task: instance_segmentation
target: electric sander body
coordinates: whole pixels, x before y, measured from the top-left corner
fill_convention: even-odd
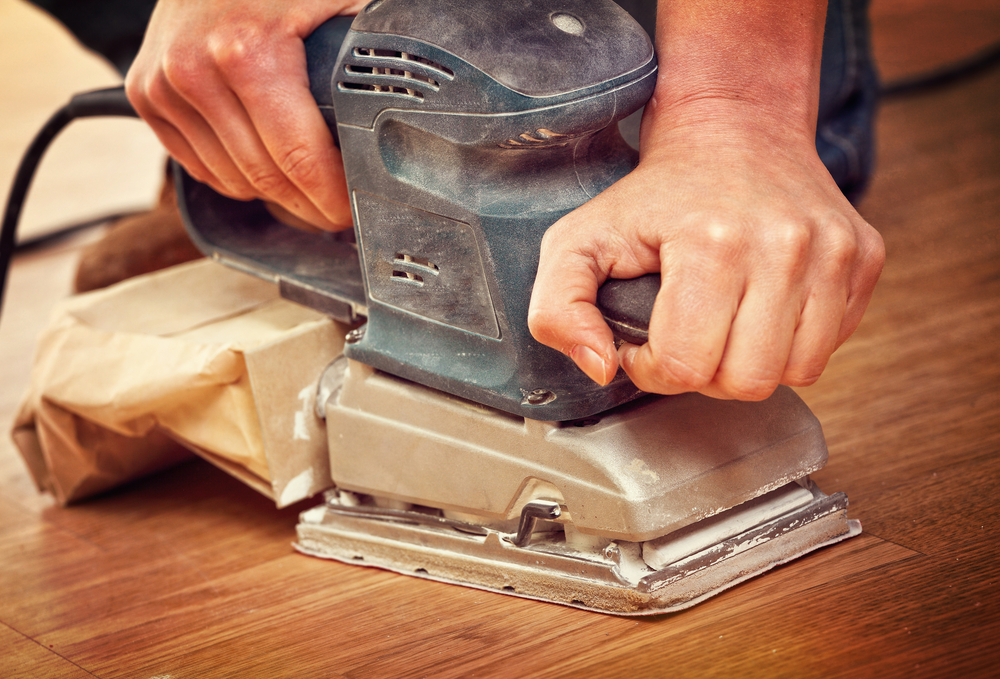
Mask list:
[[[297,547],[309,554],[595,610],[638,615],[681,609],[787,560],[861,532],[859,523],[846,519],[846,496],[825,496],[807,477],[825,464],[827,453],[819,422],[787,387],[760,403],[718,401],[694,394],[660,398],[641,394],[623,373],[603,388],[587,378],[567,357],[535,341],[527,330],[527,313],[542,237],[549,226],[632,171],[639,155],[622,137],[618,124],[650,98],[658,75],[654,50],[645,31],[611,0],[380,0],[352,18],[334,18],[305,41],[311,90],[342,151],[355,225],[347,234],[311,233],[281,224],[261,203],[225,199],[178,170],[180,208],[200,249],[224,263],[277,282],[283,295],[353,325],[342,355],[317,380],[317,416],[326,419],[333,489],[323,505],[302,514]],[[615,332],[631,341],[643,341],[657,281],[613,281],[602,310]]]
[[[272,240],[289,228],[273,223],[267,239],[260,239],[260,225],[245,232],[246,247],[233,232],[246,224],[245,206],[231,205],[233,216],[207,220],[189,179],[182,180],[186,212],[201,248],[279,279],[287,296],[351,321],[366,317],[364,332],[344,353],[350,358],[413,381],[520,416],[557,421],[580,419],[609,409],[640,395],[623,373],[604,388],[590,381],[566,356],[535,341],[527,330],[527,311],[542,236],[550,225],[627,174],[638,163],[638,153],[622,137],[617,123],[646,104],[658,74],[653,48],[645,31],[614,3],[570,2],[467,3],[461,0],[425,0],[417,3],[375,2],[355,18],[338,17],[320,27],[306,42],[311,89],[342,150],[352,208],[357,255],[325,252],[336,237],[287,232],[297,256],[276,265]],[[316,266],[305,266],[300,255],[309,239],[316,242]],[[323,263],[346,258],[358,259],[358,270],[324,267]]]

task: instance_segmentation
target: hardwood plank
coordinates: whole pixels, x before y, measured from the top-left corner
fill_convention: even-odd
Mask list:
[[[3,621],[33,637],[64,626],[78,615],[81,597],[91,601],[92,613],[107,617],[140,610],[151,597],[161,596],[289,554],[298,508],[278,512],[269,500],[201,461],[184,465],[81,506],[67,509],[52,507],[35,516],[11,509],[7,502],[0,502],[0,599],[12,598],[0,616]]]
[[[630,629],[636,622],[398,576],[366,568],[345,566],[291,554],[248,570],[161,597],[152,594],[140,611],[109,612],[97,618],[39,636],[46,643],[80,660],[81,665],[102,676],[115,676],[116,663],[107,655],[110,648],[130,648],[130,661],[152,672],[207,671],[229,656],[263,671],[297,657],[298,676],[310,676],[312,666],[319,668],[317,677],[332,667],[348,676],[396,676],[402,666],[413,675],[460,676],[487,670],[503,657],[508,669],[527,672],[551,640],[607,654],[620,640],[610,638],[582,645],[581,634],[595,636],[594,626]],[[658,638],[721,620],[739,620],[776,597],[792,601],[822,584],[915,556],[912,551],[867,537],[822,552],[745,585],[688,613],[670,617],[669,631],[643,621],[641,629]],[[323,622],[299,637],[273,639],[272,626],[298,618]],[[532,622],[521,633],[508,629],[507,620],[512,616]],[[165,647],[171,649],[171,657],[158,657]],[[541,629],[551,629],[551,635],[538,636]]]
[[[979,591],[975,598],[967,595],[967,588],[977,587],[981,573],[950,573],[951,586],[940,587],[942,564],[927,560],[898,562],[847,581],[809,591],[809,595],[759,606],[751,615],[719,620],[709,625],[687,629],[677,634],[634,634],[593,653],[589,663],[582,664],[574,658],[564,663],[567,669],[549,676],[663,676],[668,672],[682,677],[725,676],[755,677],[924,676],[992,676],[997,655],[996,614],[991,598],[996,593]],[[956,592],[966,596],[956,602]],[[541,676],[542,670],[527,676]]]

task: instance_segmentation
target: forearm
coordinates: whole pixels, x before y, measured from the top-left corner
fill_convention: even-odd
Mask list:
[[[752,135],[780,133],[784,138],[813,142],[817,114],[821,55],[826,11],[826,0],[692,0],[688,1],[659,0],[657,21],[657,49],[661,72],[644,126],[644,144],[671,136],[680,129],[696,128],[703,135],[719,129],[730,135],[738,125]]]

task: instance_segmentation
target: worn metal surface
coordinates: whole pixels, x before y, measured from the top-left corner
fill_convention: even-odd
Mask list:
[[[827,451],[819,422],[788,387],[759,403],[716,400],[696,394],[641,399],[599,416],[564,423],[542,422],[511,415],[380,372],[352,360],[338,375],[339,383],[327,385],[326,419],[332,478],[339,488],[496,520],[517,519],[524,505],[533,500],[556,500],[577,529],[584,533],[638,542],[660,536],[725,510],[819,469],[826,463]]]
[[[474,534],[465,527],[445,520],[429,521],[421,511],[387,513],[359,504],[345,506],[336,492],[328,494],[326,504],[301,513],[296,548],[303,553],[357,565],[374,566],[404,574],[592,610],[625,615],[648,615],[682,610],[739,583],[821,547],[859,534],[861,525],[846,518],[846,497],[841,494],[827,496],[811,485],[812,503],[748,528],[740,527],[722,542],[658,569],[649,568],[641,559],[641,544],[615,541],[594,549],[580,548],[569,542],[561,530],[546,529],[519,547],[516,534],[485,528]]]

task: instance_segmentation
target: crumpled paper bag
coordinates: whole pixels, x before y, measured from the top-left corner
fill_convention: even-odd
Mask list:
[[[341,352],[346,329],[324,315],[280,298],[276,286],[205,259],[127,281],[103,290],[68,299],[57,307],[38,344],[30,387],[15,422],[13,436],[39,488],[50,492],[65,505],[178,462],[194,451],[272,497],[283,507],[330,486],[324,426],[313,413],[314,386],[323,367]]]

